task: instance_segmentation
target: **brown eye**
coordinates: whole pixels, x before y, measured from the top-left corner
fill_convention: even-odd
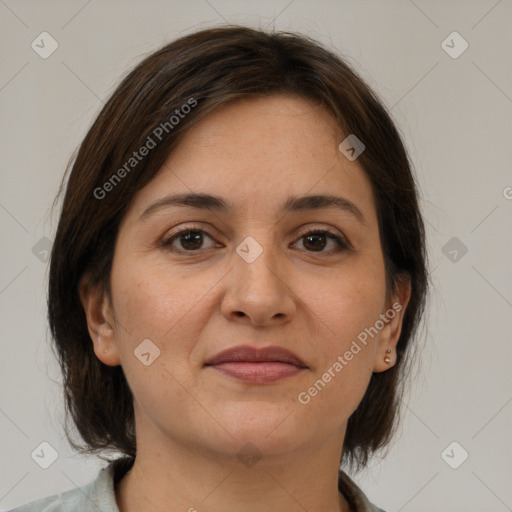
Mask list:
[[[199,249],[202,245],[203,241],[203,237],[200,231],[189,231],[180,235],[179,239],[182,247],[188,250],[192,250]]]
[[[188,228],[180,231],[175,234],[163,243],[163,246],[168,247],[172,250],[175,250],[183,252],[196,252],[202,248],[205,238],[208,238],[213,241],[213,239],[204,231],[200,229],[192,229]],[[180,249],[173,245],[176,240],[180,244]]]
[[[316,234],[311,234],[304,236],[304,245],[308,250],[319,251],[323,250],[327,244],[326,238],[325,234],[320,234],[314,233]]]
[[[327,230],[312,230],[301,235],[300,239],[303,240],[302,244],[307,251],[310,252],[327,253],[338,252],[348,248],[348,245],[343,238]],[[334,248],[330,250],[324,251],[329,242],[334,242]]]

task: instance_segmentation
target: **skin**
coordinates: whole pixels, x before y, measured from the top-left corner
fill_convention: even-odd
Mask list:
[[[111,274],[112,304],[102,290],[88,286],[86,276],[81,282],[80,293],[96,355],[105,365],[122,365],[133,394],[138,448],[135,465],[115,490],[120,512],[208,511],[237,510],[242,502],[244,511],[349,511],[349,506],[337,487],[338,470],[347,421],[363,397],[372,373],[385,371],[393,365],[404,312],[409,299],[410,285],[404,283],[394,296],[386,296],[384,264],[372,186],[357,160],[350,162],[337,148],[344,137],[327,111],[312,102],[296,97],[276,95],[265,98],[242,100],[220,108],[192,128],[151,182],[136,194],[120,226]],[[205,361],[222,350],[242,344],[285,347],[297,354],[309,367],[297,375],[271,384],[245,384],[204,365]],[[403,307],[308,404],[298,403],[297,394],[308,390],[366,328],[371,326],[399,300]],[[140,220],[139,216],[152,202],[169,194],[190,192],[214,194],[232,203],[234,209],[228,213],[176,206],[165,207]],[[290,195],[334,194],[352,201],[363,214],[366,226],[350,213],[333,207],[281,215],[279,208]],[[328,229],[349,239],[352,249],[335,252],[336,242],[320,235],[318,250],[303,235],[313,228]],[[161,242],[193,222],[194,229],[205,229],[202,245],[178,238],[165,248]],[[144,339],[149,339],[160,349],[160,356],[146,367],[133,353]],[[250,264],[235,251],[248,235],[256,240],[264,252]],[[262,457],[251,468],[236,456],[249,441]],[[386,349],[391,349],[391,364],[385,363]]]

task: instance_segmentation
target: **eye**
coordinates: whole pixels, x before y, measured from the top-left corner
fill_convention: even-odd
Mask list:
[[[337,253],[341,251],[349,249],[349,244],[344,238],[328,230],[322,229],[314,229],[303,233],[298,240],[303,240],[302,244],[308,252]],[[323,251],[328,244],[328,242],[334,243],[334,249]],[[297,242],[293,245],[297,246]]]
[[[350,249],[350,244],[345,238],[326,229],[313,229],[303,233],[299,238],[304,248],[308,252],[324,253],[326,254],[339,252]],[[214,243],[205,249],[215,248],[215,242],[211,236],[205,231],[195,226],[188,226],[174,234],[163,242],[162,246],[173,252],[180,252],[185,253],[198,252],[202,249],[204,249],[203,245],[206,238]],[[324,250],[330,242],[335,247],[328,250]],[[299,242],[295,242],[292,246],[296,247]],[[176,247],[175,242],[181,246]]]
[[[164,241],[162,245],[170,250],[173,250],[179,252],[197,252],[203,244],[205,237],[213,241],[213,238],[203,230],[192,226],[193,227],[188,227],[176,233],[166,240]],[[180,249],[173,245],[176,240],[182,248]]]

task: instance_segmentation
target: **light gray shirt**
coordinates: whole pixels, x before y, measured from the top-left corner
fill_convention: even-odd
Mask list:
[[[115,483],[121,479],[131,465],[126,463],[119,465],[112,463],[100,470],[95,480],[84,486],[59,493],[55,495],[39,499],[15,508],[7,512],[119,512],[115,496]],[[362,491],[346,473],[339,471],[338,487],[354,512],[385,512],[371,503]]]

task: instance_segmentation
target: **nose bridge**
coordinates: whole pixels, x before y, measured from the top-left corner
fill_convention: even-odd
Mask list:
[[[241,272],[242,280],[254,286],[255,284],[268,285],[276,280],[277,266],[279,247],[276,247],[271,231],[267,229],[261,229],[252,236],[248,236],[237,246],[235,260],[237,269]]]
[[[262,325],[274,318],[289,317],[293,310],[293,300],[291,292],[285,284],[286,280],[284,275],[280,275],[283,268],[280,253],[281,249],[274,241],[272,232],[268,228],[253,231],[254,236],[248,236],[239,243],[233,256],[233,270],[223,307],[225,314],[238,317],[243,313],[255,323]]]

